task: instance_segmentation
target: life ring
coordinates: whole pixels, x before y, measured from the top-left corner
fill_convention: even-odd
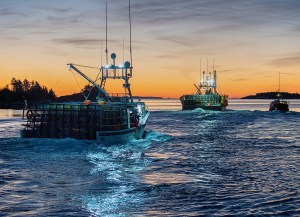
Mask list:
[[[32,110],[28,110],[26,115],[27,117],[27,119],[32,119],[33,115],[33,114]]]

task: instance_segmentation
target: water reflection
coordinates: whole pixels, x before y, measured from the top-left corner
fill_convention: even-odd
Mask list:
[[[207,174],[197,174],[197,175],[182,173],[175,173],[151,172],[153,173],[143,175],[142,180],[145,183],[151,185],[171,184],[176,184],[193,183],[198,182],[207,183],[212,180],[216,180],[220,178],[221,177],[217,175]]]
[[[185,160],[189,158],[187,156],[183,156],[182,154],[174,152],[169,152],[159,153],[147,152],[149,153],[145,153],[146,158],[147,157],[151,157],[153,159],[161,159],[165,160],[171,158],[175,159],[174,158],[182,160]]]
[[[5,109],[0,109],[0,118],[7,118],[18,117],[22,116],[23,110],[6,109]]]
[[[19,136],[21,118],[0,118],[0,125],[0,215],[37,216],[167,216],[201,216],[290,215],[296,216],[300,202],[298,191],[300,161],[299,160],[299,113],[295,112],[282,113],[274,112],[248,111],[265,108],[267,101],[260,103],[236,100],[232,106],[246,111],[210,112],[200,110],[184,112],[180,111],[180,103],[175,112],[153,111],[147,127],[153,131],[149,132],[147,139],[133,142],[129,144],[109,146],[101,146],[97,144],[87,144],[71,139],[58,140],[50,139],[38,139],[23,141],[11,138]],[[164,100],[158,101],[161,106],[155,107],[155,100],[148,104],[150,108],[164,108]]]

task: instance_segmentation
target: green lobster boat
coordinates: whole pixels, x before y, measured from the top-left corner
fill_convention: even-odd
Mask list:
[[[203,71],[203,75],[201,79],[200,83],[198,86],[194,84],[197,90],[198,91],[194,94],[184,95],[180,97],[180,99],[182,106],[182,110],[192,110],[198,108],[204,109],[205,110],[209,110],[224,111],[228,105],[228,96],[226,95],[222,95],[218,94],[217,90],[216,79],[216,70],[214,70],[213,73],[213,78],[211,72],[207,72]]]

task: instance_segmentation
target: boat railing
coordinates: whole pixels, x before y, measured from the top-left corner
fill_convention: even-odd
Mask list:
[[[115,97],[122,97],[127,95],[124,93],[109,93],[110,96]]]

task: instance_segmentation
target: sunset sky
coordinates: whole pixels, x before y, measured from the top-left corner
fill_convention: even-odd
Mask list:
[[[278,73],[281,72],[281,90],[288,92],[300,92],[300,0],[159,0],[131,0],[133,59],[134,74],[131,83],[133,95],[148,96],[175,97],[195,92],[194,83],[199,83],[200,59],[202,63],[202,70],[206,69],[207,58],[210,71],[214,60],[218,76],[218,89],[220,93],[225,93],[232,97],[240,97],[261,92],[276,91],[278,87]],[[105,63],[105,0],[0,0],[0,39],[1,43],[0,54],[0,89],[10,82],[11,78],[36,80],[50,88],[54,89],[57,95],[71,94],[80,90],[66,64],[70,62],[90,66],[98,66]],[[108,0],[108,53],[117,52],[117,63],[123,62],[123,37],[125,42],[125,60],[129,59],[129,35],[128,0]],[[119,82],[111,81],[107,83],[111,92],[119,92],[114,86]],[[94,78],[97,74],[97,70],[87,70],[83,68],[82,71]],[[77,76],[81,86],[86,85],[86,81]]]

